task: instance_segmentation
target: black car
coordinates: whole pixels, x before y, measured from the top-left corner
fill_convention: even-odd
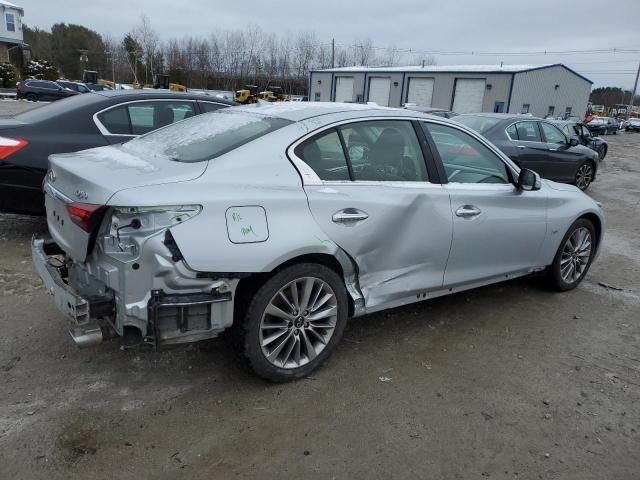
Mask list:
[[[47,80],[30,79],[20,82],[17,86],[17,98],[32,101],[53,101],[58,100],[79,94],[79,92],[66,88],[56,82]]]
[[[65,80],[57,80],[56,83],[57,83],[65,88],[75,91],[79,93],[90,93],[91,91],[86,84]]]
[[[617,134],[619,127],[618,122],[614,119],[610,117],[593,117],[593,119],[585,125],[593,135],[598,135]]]
[[[597,153],[579,143],[577,139],[566,136],[559,128],[549,121],[525,115],[497,114],[485,113],[487,114],[465,114],[454,117],[453,120],[475,130],[490,140],[520,167],[534,170],[545,178],[555,181],[573,184],[585,191],[595,179],[600,160]]]
[[[21,214],[44,215],[44,204],[41,186],[48,167],[48,156],[55,153],[64,153],[125,142],[134,137],[192,116],[236,104],[230,101],[193,94],[152,90],[97,92],[76,96],[22,113],[14,117],[0,118],[0,211]]]
[[[604,159],[608,151],[608,143],[598,136],[593,136],[587,126],[581,122],[567,121],[558,121],[554,120],[553,123],[561,129],[567,136],[575,138],[582,144],[595,151],[598,153],[600,160]]]

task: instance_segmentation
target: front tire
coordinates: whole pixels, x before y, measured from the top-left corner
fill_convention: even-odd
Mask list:
[[[578,167],[575,176],[574,183],[580,190],[585,191],[589,188],[595,177],[595,167],[592,161],[586,161]]]
[[[38,97],[36,94],[32,93],[29,93],[25,95],[25,98],[27,101],[36,102],[38,101]]]
[[[557,251],[553,262],[548,271],[548,278],[550,286],[556,290],[563,291],[571,290],[578,286],[585,276],[589,269],[595,253],[597,240],[593,223],[582,217],[572,224],[563,238]]]
[[[271,381],[282,382],[307,376],[322,364],[336,348],[343,334],[348,318],[348,304],[347,293],[343,280],[335,271],[321,264],[305,263],[290,266],[275,274],[260,287],[252,298],[240,325],[234,326],[235,343],[256,374]]]

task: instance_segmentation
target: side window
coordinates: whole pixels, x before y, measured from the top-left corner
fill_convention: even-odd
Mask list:
[[[295,150],[295,155],[304,161],[318,176],[321,180],[350,180],[349,171],[346,158],[338,135],[335,130],[330,130],[312,138],[297,146]]]
[[[563,133],[554,126],[544,122],[541,122],[541,126],[544,133],[545,138],[548,143],[559,144],[563,145],[567,143],[567,140]]]
[[[426,166],[419,142],[411,122],[399,120],[381,120],[347,124],[340,127],[347,149],[352,168],[355,181],[428,181]]]
[[[195,114],[193,102],[140,102],[128,105],[128,109],[131,125],[131,133],[134,135],[141,135],[170,124],[190,117]]]
[[[131,127],[126,106],[121,106],[105,111],[97,117],[104,126],[111,134],[124,135],[131,135]]]
[[[449,182],[456,183],[481,183],[506,184],[511,182],[507,167],[499,157],[480,142],[468,134],[452,127],[435,124],[422,124],[430,133],[445,169]]]
[[[528,121],[526,122],[520,122],[515,124],[517,129],[518,137],[519,141],[523,141],[542,142],[537,122]]]
[[[517,131],[516,124],[513,124],[508,127],[507,126],[506,132],[510,139],[513,140],[518,140],[518,135]]]
[[[205,102],[199,101],[199,105],[202,112],[206,113],[218,110],[223,107],[223,105],[209,102]]]

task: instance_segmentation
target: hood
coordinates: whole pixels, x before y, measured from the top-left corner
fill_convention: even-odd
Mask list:
[[[168,158],[149,155],[121,145],[114,146],[100,147],[73,153],[57,154],[49,156],[49,172],[46,180],[55,189],[74,201],[105,205],[114,194],[121,190],[152,185],[169,184],[194,180],[203,174],[209,162],[184,163],[172,161]]]

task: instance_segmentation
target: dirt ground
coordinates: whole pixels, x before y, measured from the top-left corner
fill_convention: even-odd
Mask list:
[[[608,225],[601,255],[578,290],[563,294],[547,292],[538,278],[526,278],[357,319],[348,325],[345,340],[332,358],[311,378],[284,385],[267,384],[241,368],[221,340],[159,352],[147,348],[121,352],[117,340],[80,351],[67,335],[66,324],[31,269],[29,237],[46,229],[42,220],[0,215],[0,446],[0,479],[174,479],[253,478],[360,479],[383,478],[450,479],[638,479],[640,473],[640,133],[605,137],[611,147],[603,170],[589,193],[604,204]]]

